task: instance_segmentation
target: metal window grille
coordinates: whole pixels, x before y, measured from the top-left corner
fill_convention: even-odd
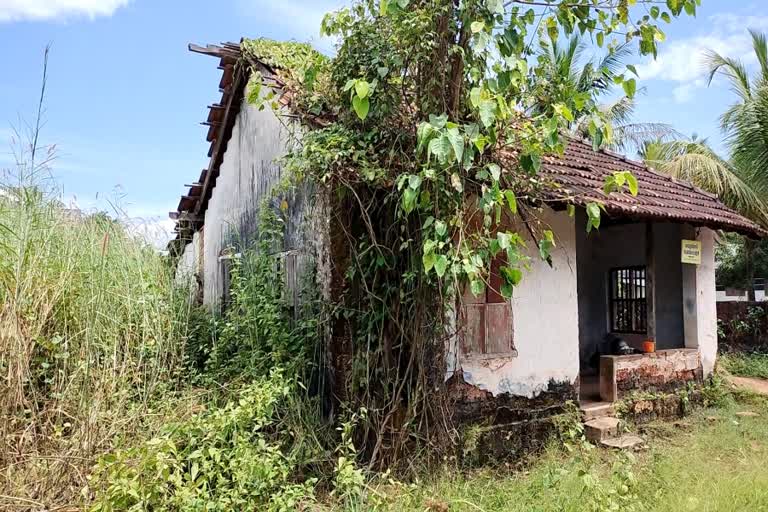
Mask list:
[[[610,308],[611,328],[612,332],[646,334],[647,330],[646,272],[646,267],[629,267],[625,268],[618,268],[610,270]]]

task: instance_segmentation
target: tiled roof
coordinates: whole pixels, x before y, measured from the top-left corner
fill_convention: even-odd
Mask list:
[[[714,195],[697,188],[687,183],[657,172],[643,164],[603,150],[597,152],[587,143],[569,138],[563,156],[546,156],[542,158],[541,174],[556,184],[548,193],[552,201],[569,200],[582,207],[591,202],[603,203],[608,216],[645,220],[680,222],[737,232],[752,236],[764,236],[768,233],[759,226],[727,207]],[[637,178],[639,191],[637,196],[632,196],[628,191],[605,194],[603,190],[605,178],[617,171],[629,171]]]

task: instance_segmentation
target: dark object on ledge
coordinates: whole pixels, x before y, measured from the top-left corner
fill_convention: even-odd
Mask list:
[[[613,333],[606,333],[602,342],[598,344],[597,349],[589,361],[590,367],[596,370],[599,368],[600,361],[600,357],[604,355],[625,355],[640,354],[643,352],[636,349],[631,346],[621,337]]]

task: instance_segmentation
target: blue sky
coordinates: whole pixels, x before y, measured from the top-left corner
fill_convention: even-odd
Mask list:
[[[19,115],[32,118],[38,96],[43,48],[52,42],[43,142],[57,144],[59,156],[52,170],[66,198],[75,198],[80,207],[105,207],[105,198],[116,198],[130,216],[164,220],[175,207],[184,184],[195,180],[207,164],[204,120],[207,105],[219,99],[217,60],[188,52],[186,44],[237,41],[242,36],[308,41],[327,53],[332,50],[330,41],[318,39],[318,25],[324,12],[344,4],[344,0],[231,0],[208,1],[152,0],[0,0],[0,129],[0,165],[10,132]],[[639,99],[637,120],[667,122],[685,134],[698,133],[722,149],[716,118],[733,99],[726,85],[718,81],[707,88],[699,56],[707,46],[732,56],[751,58],[747,27],[768,31],[768,12],[762,14],[761,3],[704,0],[696,19],[681,19],[669,26],[658,60],[637,66],[647,93]]]

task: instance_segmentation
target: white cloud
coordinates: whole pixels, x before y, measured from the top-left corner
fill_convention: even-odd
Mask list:
[[[110,16],[119,8],[128,4],[130,0],[0,0],[0,22],[8,22],[24,20],[40,20],[63,19],[75,17],[86,17],[92,19],[99,16]]]
[[[152,218],[131,218],[123,219],[123,223],[127,226],[128,230],[135,235],[141,237],[148,243],[161,250],[166,248],[168,242],[173,238],[174,234],[173,230],[175,226],[175,222],[167,217],[156,217]]]
[[[279,1],[265,0],[239,0],[237,4],[242,15],[256,18],[261,22],[280,26],[287,31],[288,38],[304,42],[312,42],[315,47],[325,53],[331,53],[334,42],[332,38],[320,37],[320,27],[323,17],[328,13],[349,5],[352,0],[283,0]]]
[[[654,79],[674,82],[678,84],[673,90],[673,98],[678,102],[690,101],[695,95],[695,90],[705,87],[707,75],[703,58],[705,51],[709,49],[724,55],[740,58],[749,65],[756,63],[751,47],[751,38],[747,30],[749,28],[760,30],[768,29],[768,16],[746,16],[726,13],[711,16],[709,20],[713,29],[706,33],[687,38],[675,39],[661,45],[661,50],[657,59],[648,61],[636,67],[642,80]]]

